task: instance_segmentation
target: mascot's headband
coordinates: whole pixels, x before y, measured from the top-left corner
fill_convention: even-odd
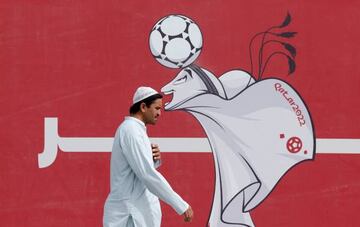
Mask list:
[[[188,67],[193,70],[201,79],[203,81],[209,92],[209,93],[214,94],[219,96],[219,93],[213,82],[212,82],[208,76],[199,66],[193,64]]]

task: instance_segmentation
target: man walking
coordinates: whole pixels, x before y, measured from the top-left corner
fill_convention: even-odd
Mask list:
[[[111,157],[111,190],[105,203],[103,221],[104,227],[160,227],[161,223],[161,210],[158,197],[171,206],[179,215],[183,215],[185,221],[188,222],[192,220],[193,216],[192,208],[174,191],[166,180],[156,169],[160,164],[160,152],[159,147],[155,144],[151,144],[146,132],[146,125],[151,124],[155,125],[161,114],[162,102],[162,95],[150,87],[139,87],[136,91],[133,98],[133,104],[130,109],[130,116],[126,118],[116,131]]]

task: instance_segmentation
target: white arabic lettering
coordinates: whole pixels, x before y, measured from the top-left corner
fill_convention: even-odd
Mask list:
[[[58,134],[58,118],[44,118],[44,148],[43,152],[38,154],[38,164],[39,168],[45,168],[54,163],[59,149],[64,152],[110,152],[112,147],[113,138],[109,137],[96,137],[98,138],[85,137],[81,138],[77,137],[72,138],[66,137],[60,137]],[[210,153],[210,147],[207,138],[151,138],[152,142],[160,145],[162,152],[178,152],[185,153],[183,152],[200,153]],[[330,153],[353,154],[360,154],[360,139],[317,139],[316,143],[317,145],[317,153]]]

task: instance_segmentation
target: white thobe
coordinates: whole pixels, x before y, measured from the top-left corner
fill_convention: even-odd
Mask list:
[[[151,144],[146,132],[146,127],[143,122],[133,117],[126,117],[124,122],[120,125],[116,132],[112,149],[110,173],[111,189],[104,206],[104,214],[103,221],[104,227],[128,227],[132,226],[143,227],[159,227],[161,223],[161,212],[159,198],[171,206],[179,214],[185,213],[189,205],[174,191],[164,177],[155,169],[160,164],[153,161]]]

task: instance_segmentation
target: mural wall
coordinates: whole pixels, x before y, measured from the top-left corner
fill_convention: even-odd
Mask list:
[[[128,113],[133,93],[139,85],[151,86],[164,93],[165,106],[159,124],[148,127],[148,133],[154,142],[158,143],[162,152],[163,163],[160,170],[174,188],[194,208],[195,218],[192,223],[186,223],[167,205],[162,202],[163,226],[353,226],[359,223],[355,213],[359,208],[359,195],[360,129],[357,123],[360,112],[359,98],[360,92],[358,40],[360,33],[356,30],[360,6],[357,2],[346,3],[274,1],[151,1],[102,1],[45,1],[3,1],[0,5],[0,92],[1,96],[0,131],[1,158],[0,165],[0,217],[4,226],[101,226],[104,202],[109,191],[110,151],[115,130]]]

